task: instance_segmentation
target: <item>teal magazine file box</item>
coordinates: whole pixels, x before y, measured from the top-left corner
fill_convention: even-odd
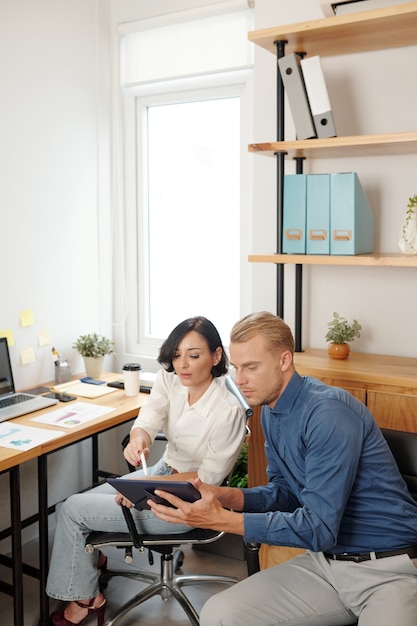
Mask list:
[[[330,254],[330,174],[311,174],[307,176],[307,209],[306,232],[306,250],[307,254]]]
[[[301,174],[289,174],[284,176],[283,197],[283,234],[282,249],[283,253],[305,254],[306,250],[306,224],[307,202],[307,175]]]
[[[374,218],[366,196],[356,172],[338,173],[330,175],[330,226],[331,230],[330,249],[330,255],[352,255],[369,253],[373,252],[374,230]]]

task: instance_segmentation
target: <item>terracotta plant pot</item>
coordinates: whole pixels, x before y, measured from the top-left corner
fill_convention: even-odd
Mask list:
[[[350,351],[350,347],[348,343],[338,344],[333,342],[329,344],[328,349],[329,356],[334,359],[341,360],[347,359],[349,355]]]

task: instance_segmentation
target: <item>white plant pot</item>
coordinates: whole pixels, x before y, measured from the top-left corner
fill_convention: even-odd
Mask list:
[[[99,379],[103,371],[104,356],[99,357],[83,357],[85,366],[86,375],[92,378]]]
[[[408,207],[405,218],[402,226],[398,245],[401,251],[405,254],[417,254],[417,207]]]

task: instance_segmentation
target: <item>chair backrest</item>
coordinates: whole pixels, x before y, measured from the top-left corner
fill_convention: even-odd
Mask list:
[[[225,375],[225,385],[230,392],[238,399],[245,412],[246,418],[253,416],[254,411],[249,405],[245,397],[238,386],[234,380],[230,375]]]
[[[381,428],[381,430],[391,450],[403,477],[406,482],[412,496],[417,500],[417,433],[407,432]]]

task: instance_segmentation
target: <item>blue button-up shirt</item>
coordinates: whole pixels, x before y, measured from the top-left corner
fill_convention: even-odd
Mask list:
[[[244,490],[244,541],[310,549],[314,551],[351,552],[386,551],[417,544],[417,504],[409,493],[387,444],[374,419],[365,405],[344,390],[328,386],[315,379],[295,373],[273,408],[264,406],[262,410],[262,426],[266,441],[267,472],[269,481],[267,485]]]

